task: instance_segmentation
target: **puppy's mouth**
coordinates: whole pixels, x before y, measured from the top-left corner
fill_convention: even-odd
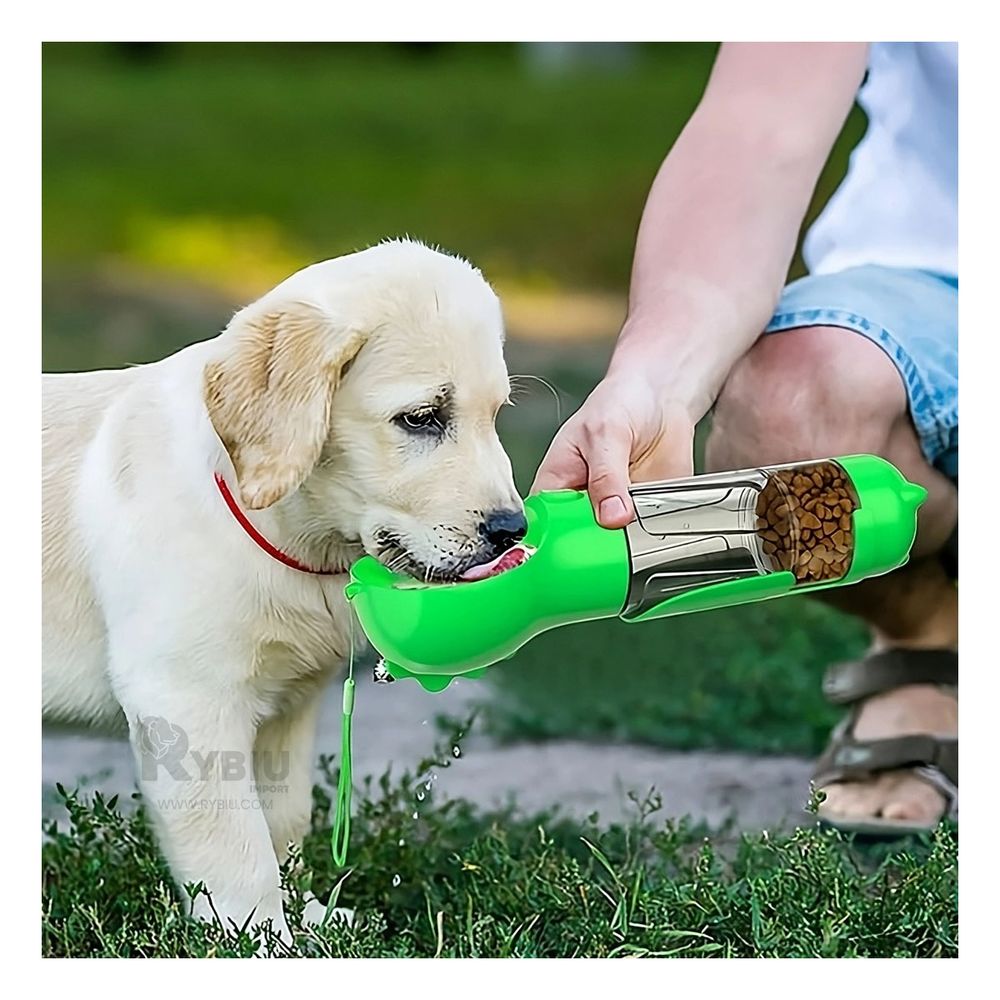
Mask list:
[[[533,550],[519,542],[504,552],[487,562],[471,566],[459,574],[459,580],[473,582],[497,576],[520,565],[528,559]]]
[[[516,543],[499,555],[484,561],[475,553],[463,559],[456,559],[451,565],[431,565],[415,557],[404,544],[400,537],[388,531],[378,533],[376,558],[391,571],[407,575],[422,583],[440,583],[473,582],[497,576],[520,565],[535,551],[520,543]]]

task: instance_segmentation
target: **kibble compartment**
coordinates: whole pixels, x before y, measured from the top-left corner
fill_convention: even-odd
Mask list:
[[[773,571],[792,571],[798,585],[840,580],[849,572],[853,558],[855,542],[853,514],[859,505],[858,496],[848,476],[836,462],[820,461],[765,468],[768,478],[756,501],[756,526],[764,557]]]

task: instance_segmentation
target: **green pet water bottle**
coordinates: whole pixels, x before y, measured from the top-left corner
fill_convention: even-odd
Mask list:
[[[427,584],[391,571],[369,556],[354,564],[347,592],[362,627],[392,678],[415,677],[427,690],[441,690],[456,676],[478,676],[490,665],[509,657],[538,633],[575,622],[614,617],[632,623],[846,585],[891,571],[906,562],[916,531],[916,513],[927,491],[907,481],[889,462],[871,455],[857,455],[633,485],[630,490],[638,517],[624,529],[605,529],[597,523],[587,494],[572,490],[543,492],[526,499],[527,533],[521,544],[497,561],[496,572],[479,580]]]
[[[631,623],[847,585],[892,571],[906,562],[916,533],[916,515],[927,491],[907,481],[892,464],[872,455],[857,455],[633,485],[630,490],[637,516],[625,529],[606,529],[597,524],[588,496],[575,490],[543,492],[525,501],[528,529],[522,543],[454,583],[425,583],[391,571],[369,556],[354,564],[346,593],[369,640],[381,656],[380,669],[386,678],[414,677],[428,690],[439,691],[458,676],[479,677],[488,666],[509,657],[538,633],[575,622],[614,617]],[[349,836],[352,780],[350,735],[355,683],[351,671],[345,684],[341,765],[332,835],[333,856],[338,866],[346,865]]]

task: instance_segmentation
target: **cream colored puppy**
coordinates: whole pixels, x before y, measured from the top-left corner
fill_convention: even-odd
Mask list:
[[[343,598],[344,571],[363,550],[422,578],[445,580],[496,556],[524,532],[523,509],[493,423],[509,392],[499,301],[479,272],[463,261],[404,240],[307,267],[237,314],[222,334],[153,364],[121,370],[43,376],[43,707],[45,719],[103,725],[126,721],[144,797],[176,881],[205,883],[224,922],[269,919],[286,936],[278,864],[309,825],[315,726],[322,689],[348,653],[350,613]],[[202,896],[195,912],[210,913]]]

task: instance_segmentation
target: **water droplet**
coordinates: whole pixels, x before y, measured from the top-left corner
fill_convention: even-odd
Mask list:
[[[436,774],[432,778],[427,780],[423,786],[425,790],[429,791],[431,787],[432,781],[436,779]]]
[[[418,790],[416,794],[417,801],[423,801],[425,797],[425,794],[423,790]]]
[[[426,719],[421,722],[422,727],[427,725],[427,721]]]
[[[412,818],[417,821],[419,815],[417,811],[413,811]]]
[[[438,777],[437,773],[433,773],[431,776],[431,780],[432,782],[437,780],[439,778]]]
[[[452,749],[452,753],[455,758],[459,758],[461,755],[461,751],[460,747],[456,745]]]
[[[392,883],[393,887],[398,887],[401,883],[401,877],[398,873],[392,878]]]
[[[404,838],[400,838],[397,845],[401,847],[405,845],[405,840]]]

